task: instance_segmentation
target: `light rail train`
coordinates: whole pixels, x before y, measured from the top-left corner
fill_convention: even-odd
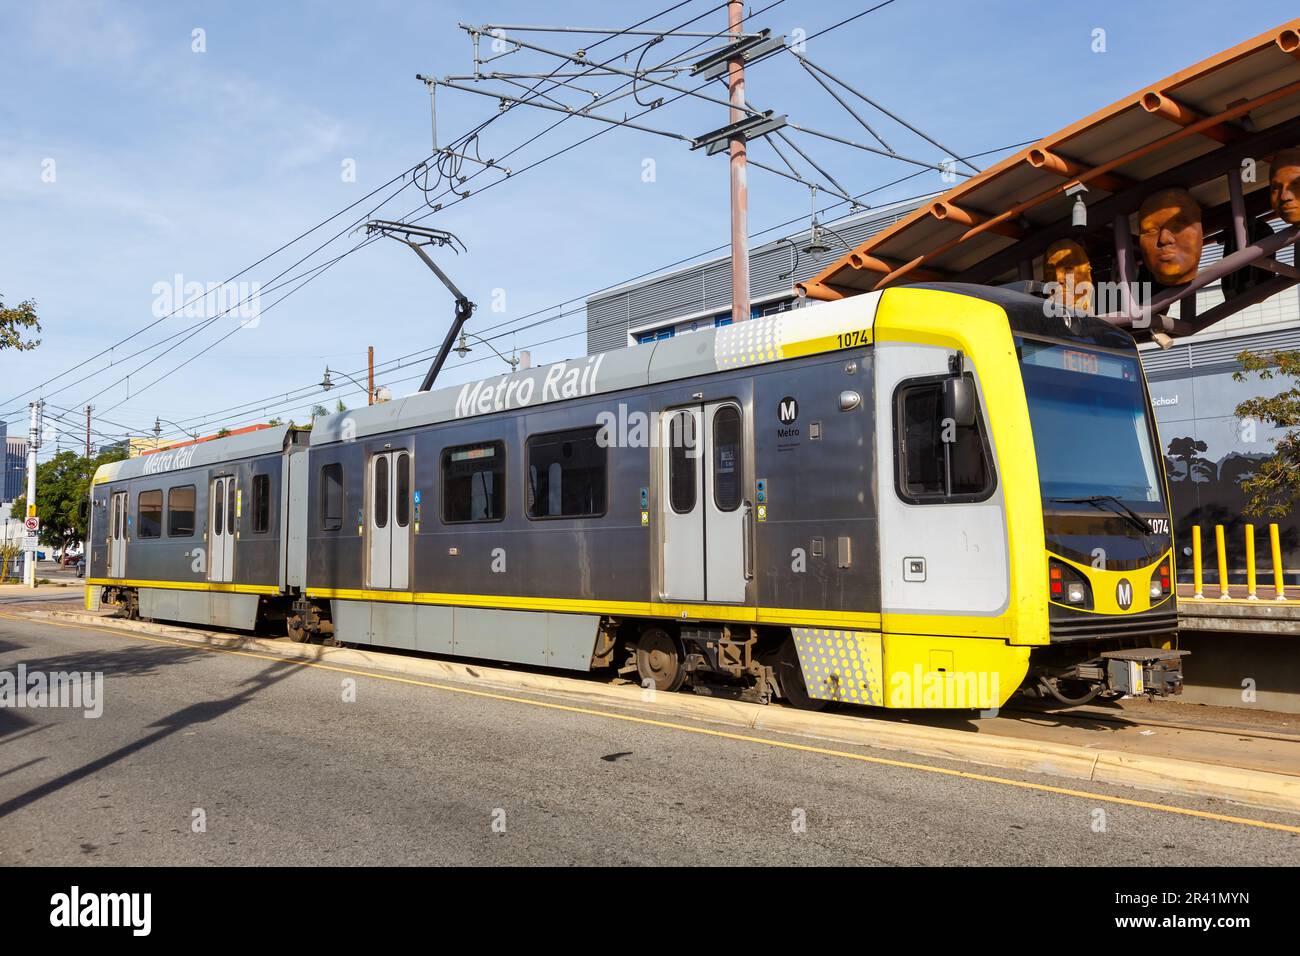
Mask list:
[[[1005,288],[921,283],[814,305],[783,314],[431,391],[318,419],[310,430],[283,425],[167,449],[99,468],[92,486],[87,605],[116,604],[129,615],[250,630],[279,621],[294,640],[321,639],[571,670],[622,672],[657,687],[816,707],[835,701],[886,707],[991,708],[1020,690],[1072,703],[1101,694],[1171,694],[1182,689],[1168,494],[1146,385],[1132,336],[1094,317],[1054,314],[1041,297]]]

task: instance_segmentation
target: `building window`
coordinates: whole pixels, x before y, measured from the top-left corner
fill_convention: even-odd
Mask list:
[[[196,489],[194,485],[169,488],[167,505],[168,523],[168,537],[189,537],[194,534],[195,526]]]
[[[672,338],[675,334],[675,327],[666,328],[635,333],[635,336],[637,344],[645,344]]]
[[[448,448],[442,452],[442,512],[444,524],[502,520],[505,509],[505,451],[503,442],[497,442]]]
[[[137,533],[139,538],[159,538],[162,532],[163,502],[163,495],[161,490],[140,491],[138,498]]]
[[[266,533],[270,527],[270,476],[266,474],[254,474],[252,481],[252,533]]]
[[[320,473],[321,528],[327,531],[341,529],[345,501],[342,463],[331,463],[323,466]]]
[[[605,511],[606,491],[607,449],[598,443],[599,426],[529,437],[527,445],[528,479],[528,514],[530,518],[581,517],[602,515]]]
[[[982,500],[993,492],[993,477],[981,419],[977,410],[975,424],[959,427],[942,416],[943,377],[915,383],[904,383],[896,393],[896,437],[898,441],[896,456],[897,488],[902,499],[915,503]]]
[[[714,318],[713,323],[715,328],[728,326],[732,324],[732,318],[730,313],[724,314]]]

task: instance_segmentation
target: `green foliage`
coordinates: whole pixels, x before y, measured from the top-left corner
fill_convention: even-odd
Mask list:
[[[41,327],[35,309],[35,302],[31,300],[23,301],[13,308],[9,308],[4,305],[2,292],[0,294],[0,350],[11,348],[20,351],[33,349],[41,343],[39,339],[24,340],[23,332],[33,330],[40,333]]]
[[[341,413],[347,411],[347,407],[345,403],[340,399],[336,403],[336,412]]]
[[[87,514],[82,503],[88,503],[91,483],[95,470],[101,465],[125,459],[128,455],[123,448],[102,450],[96,457],[88,458],[71,451],[61,452],[37,467],[37,514],[41,522],[40,541],[47,546],[63,548],[72,542],[84,540],[87,532]],[[17,517],[26,517],[25,494],[13,503],[12,514]]]
[[[1264,380],[1276,378],[1290,379],[1291,387],[1272,397],[1248,399],[1237,406],[1236,413],[1239,418],[1260,421],[1287,430],[1276,440],[1273,456],[1260,462],[1255,472],[1242,481],[1241,486],[1248,496],[1246,515],[1281,518],[1287,516],[1300,496],[1300,351],[1282,351],[1263,356],[1245,350],[1236,357],[1243,370],[1233,374],[1236,381],[1245,381],[1252,372]]]
[[[310,414],[312,419],[328,416],[330,413],[325,406],[318,404],[312,407]]]

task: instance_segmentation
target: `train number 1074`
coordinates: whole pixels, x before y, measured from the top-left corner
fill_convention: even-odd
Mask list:
[[[856,330],[837,334],[838,347],[842,349],[855,347],[868,344],[869,340],[869,332],[866,330]]]

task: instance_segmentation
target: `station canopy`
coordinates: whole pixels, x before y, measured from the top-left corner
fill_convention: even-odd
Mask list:
[[[1300,96],[1300,18],[1263,33],[1132,94],[1076,122],[970,178],[858,246],[794,290],[812,299],[830,300],[910,282],[935,281],[998,284],[1018,281],[1085,280],[1120,292],[1072,299],[1068,290],[1055,293],[1069,305],[1149,333],[1165,345],[1169,337],[1192,333],[1296,284],[1300,270],[1276,257],[1300,232],[1300,198],[1287,207],[1273,201],[1279,177],[1300,192]],[[1220,280],[1227,301],[1196,316],[1196,291]],[[1200,267],[1202,244],[1222,243],[1224,258]],[[1194,253],[1197,264],[1187,270],[1185,259]]]

